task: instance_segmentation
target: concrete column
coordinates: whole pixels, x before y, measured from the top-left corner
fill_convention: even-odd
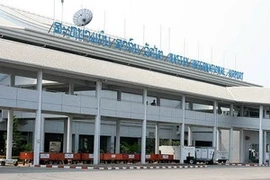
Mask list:
[[[182,120],[181,131],[180,140],[181,150],[181,154],[180,163],[184,163],[185,156],[184,154],[183,147],[184,149],[184,144],[185,128],[185,103],[186,99],[185,101],[185,96],[182,96]]]
[[[264,131],[263,136],[264,136],[263,139],[264,137],[263,142],[263,163],[266,164],[266,152],[267,138],[267,131]]]
[[[101,123],[100,106],[102,85],[101,81],[97,81],[96,84],[96,89],[97,107],[97,114],[95,118],[95,124],[94,141],[94,159],[93,163],[95,164],[99,164],[100,160],[99,156],[100,154],[100,135]]]
[[[241,107],[240,116],[243,117],[244,115],[244,106],[242,104]]]
[[[220,146],[221,136],[221,132],[219,128],[217,128],[216,135],[217,138],[216,149],[218,152],[220,150]]]
[[[15,86],[15,75],[11,74],[10,77],[10,86],[13,87]]]
[[[110,153],[114,153],[115,151],[115,146],[114,145],[115,141],[115,137],[112,135],[110,138]]]
[[[64,125],[64,142],[65,146],[64,147],[63,152],[70,153],[72,153],[72,132],[73,128],[72,125],[73,117],[69,115],[67,118],[67,120],[65,120]],[[74,93],[74,83],[72,82],[70,82],[69,85],[68,93],[69,95],[73,95]]]
[[[233,116],[234,111],[233,113],[234,108],[233,104],[230,104],[230,116]]]
[[[74,93],[74,83],[73,82],[69,83],[69,85],[68,94],[73,95]]]
[[[40,131],[41,135],[41,139],[40,143],[41,147],[40,152],[44,152],[45,140],[45,119],[42,114],[41,119],[41,133]],[[42,91],[46,91],[46,87],[45,89],[43,86]]]
[[[193,110],[193,102],[191,101],[189,101],[189,110]]]
[[[117,100],[120,101],[121,101],[121,96],[122,92],[118,90],[117,93]]]
[[[214,120],[213,135],[213,146],[216,150],[217,148],[217,125],[218,127],[217,119],[217,108],[218,104],[217,101],[214,101],[213,110],[214,116]]]
[[[8,110],[8,114],[7,129],[7,138],[6,153],[6,159],[10,159],[12,158],[12,154],[13,140],[13,112],[12,110]]]
[[[260,106],[259,109],[259,165],[262,165],[263,163],[263,132],[262,128],[263,114],[263,106]]]
[[[169,145],[172,146],[172,142],[171,133],[170,134],[169,141]]]
[[[240,161],[242,163],[244,163],[245,160],[244,155],[245,157],[245,153],[244,148],[245,150],[244,145],[245,145],[244,142],[245,140],[244,135],[244,131],[242,128],[240,131],[240,152],[239,150],[240,155],[239,153]]]
[[[143,96],[144,112],[144,118],[142,124],[142,130],[141,145],[141,163],[144,164],[145,164],[146,148],[146,133],[147,117],[147,89],[143,89]]]
[[[7,129],[7,136],[6,153],[6,157],[7,159],[11,159],[12,157],[13,138],[13,112],[12,110],[8,110],[8,114]],[[15,77],[12,73],[10,76],[10,82],[9,82],[11,87],[13,87],[15,84]],[[2,112],[2,117],[3,115],[3,110]]]
[[[231,164],[233,160],[233,129],[231,126],[229,133],[229,160]]]
[[[43,152],[44,152],[45,137],[45,119],[42,115],[41,118],[41,133],[40,131],[41,135],[41,139],[40,143],[41,147],[40,151]]]
[[[266,118],[267,112],[267,110],[265,108],[263,111],[263,118]]]
[[[159,154],[159,143],[160,145],[159,138],[159,128],[160,128],[158,123],[156,123],[155,126],[155,154]]]
[[[118,120],[116,122],[116,142],[115,153],[120,153],[120,134],[121,122],[122,121]]]
[[[75,145],[74,148],[75,152],[78,152],[79,148],[79,136],[78,132],[75,133],[75,137],[74,142],[75,140],[74,145]]]
[[[229,138],[229,161],[232,162],[233,158],[233,128],[230,129]],[[233,104],[230,104],[230,116],[233,116],[234,112],[233,111],[234,107]]]
[[[63,137],[63,152],[66,153],[67,151],[67,120],[64,120],[64,124]]]
[[[66,141],[67,139],[66,144],[67,145],[66,152],[68,153],[72,153],[72,130],[73,130],[72,126],[72,122],[73,118],[72,116],[68,116],[67,123],[67,137]]]
[[[35,131],[34,144],[34,160],[33,164],[35,165],[39,165],[39,156],[41,148],[41,144],[40,146],[41,140],[41,133],[40,133],[42,130],[41,124],[42,120],[42,116],[41,112],[42,108],[42,77],[43,75],[42,70],[39,70],[37,76],[37,89],[39,93],[38,94],[38,108],[36,112],[35,128],[34,133]]]
[[[269,120],[270,118],[270,113],[269,113],[268,118]],[[268,107],[268,109],[270,112],[270,107]],[[270,161],[269,162],[270,164]]]
[[[157,97],[157,106],[160,106],[160,97]]]
[[[193,142],[193,135],[191,126],[188,126],[188,146],[192,146],[193,145],[192,140]]]

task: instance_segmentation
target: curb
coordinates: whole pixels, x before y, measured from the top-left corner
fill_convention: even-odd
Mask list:
[[[196,168],[207,168],[207,165],[196,165],[192,166],[188,165],[180,165],[164,166],[160,165],[162,166],[82,166],[64,165],[30,165],[30,167],[39,168],[53,168],[58,169],[56,168],[63,169],[72,169],[91,170],[130,170],[149,169],[179,169]]]
[[[248,164],[244,163],[228,163],[224,164],[217,164],[219,165],[223,166],[221,165],[228,166],[239,166],[254,167],[269,167],[269,165],[265,164],[261,165],[252,163],[251,164],[247,163]]]

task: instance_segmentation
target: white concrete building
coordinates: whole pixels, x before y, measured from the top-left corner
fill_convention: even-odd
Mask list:
[[[4,144],[3,134],[7,131],[6,154],[9,159],[12,154],[12,120],[14,114],[20,121],[20,129],[26,137],[26,142],[33,144],[34,156],[34,165],[39,164],[39,153],[49,151],[49,141],[62,141],[62,152],[88,151],[94,154],[94,164],[99,163],[99,154],[101,150],[111,152],[120,153],[120,140],[139,142],[141,146],[141,162],[145,164],[146,144],[146,138],[154,138],[159,145],[159,139],[167,139],[180,142],[181,145],[212,146],[218,149],[224,149],[230,151],[230,162],[247,162],[251,160],[250,152],[252,148],[257,152],[259,164],[266,163],[266,147],[270,142],[267,136],[270,129],[269,111],[270,99],[270,89],[240,80],[242,73],[231,71],[171,54],[167,56],[156,49],[148,46],[140,47],[131,41],[125,41],[120,38],[111,37],[103,32],[86,31],[72,25],[67,25],[55,22],[51,19],[1,5],[0,10],[0,104],[3,117],[0,122],[0,138]],[[154,151],[158,153],[158,144]],[[154,99],[156,104],[151,104]]]

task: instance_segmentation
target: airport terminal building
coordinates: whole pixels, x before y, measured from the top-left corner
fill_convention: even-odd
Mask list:
[[[229,151],[231,162],[247,162],[251,161],[251,155],[258,159],[260,165],[264,164],[268,158],[267,154],[269,141],[267,136],[270,129],[270,118],[269,114],[270,100],[270,90],[255,84],[243,81],[243,73],[174,54],[165,54],[160,50],[147,44],[140,46],[131,39],[125,39],[111,36],[104,33],[85,29],[63,23],[28,12],[0,5],[0,105],[2,117],[0,121],[0,136],[1,148],[6,145],[6,157],[11,159],[12,153],[13,116],[19,119],[20,129],[25,138],[26,143],[32,144],[34,153],[34,165],[39,165],[39,153],[50,151],[49,142],[54,141],[62,142],[60,151],[68,153],[82,151],[93,153],[94,164],[98,164],[101,152],[121,153],[121,142],[136,143],[140,144],[141,163],[145,163],[145,156],[148,152],[146,146],[148,140],[152,139],[155,143],[153,149],[154,153],[159,153],[159,146],[164,139],[171,144],[178,143],[182,146],[207,146]],[[6,143],[4,137],[5,132],[7,136]]]

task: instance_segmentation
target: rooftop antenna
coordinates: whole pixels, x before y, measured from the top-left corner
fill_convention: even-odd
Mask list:
[[[183,45],[184,57],[186,57],[186,41],[184,37]]]
[[[103,27],[103,31],[105,31],[106,25],[106,11],[104,9],[104,14]]]
[[[213,47],[211,45],[211,64],[213,64]]]
[[[143,47],[145,44],[145,24],[143,24]]]
[[[124,39],[126,39],[126,18],[124,18]]]
[[[55,0],[52,2],[54,3],[53,6],[53,18],[55,22],[55,8],[56,10],[55,5]]]
[[[237,56],[235,52],[235,65],[234,70],[236,70],[236,66]]]
[[[197,52],[198,50],[197,55],[199,57],[197,57],[199,61],[200,55],[200,42],[198,40],[198,43]]]
[[[162,49],[162,25],[160,25],[160,49]]]
[[[168,32],[168,53],[170,53],[170,41],[171,31],[169,27]]]

